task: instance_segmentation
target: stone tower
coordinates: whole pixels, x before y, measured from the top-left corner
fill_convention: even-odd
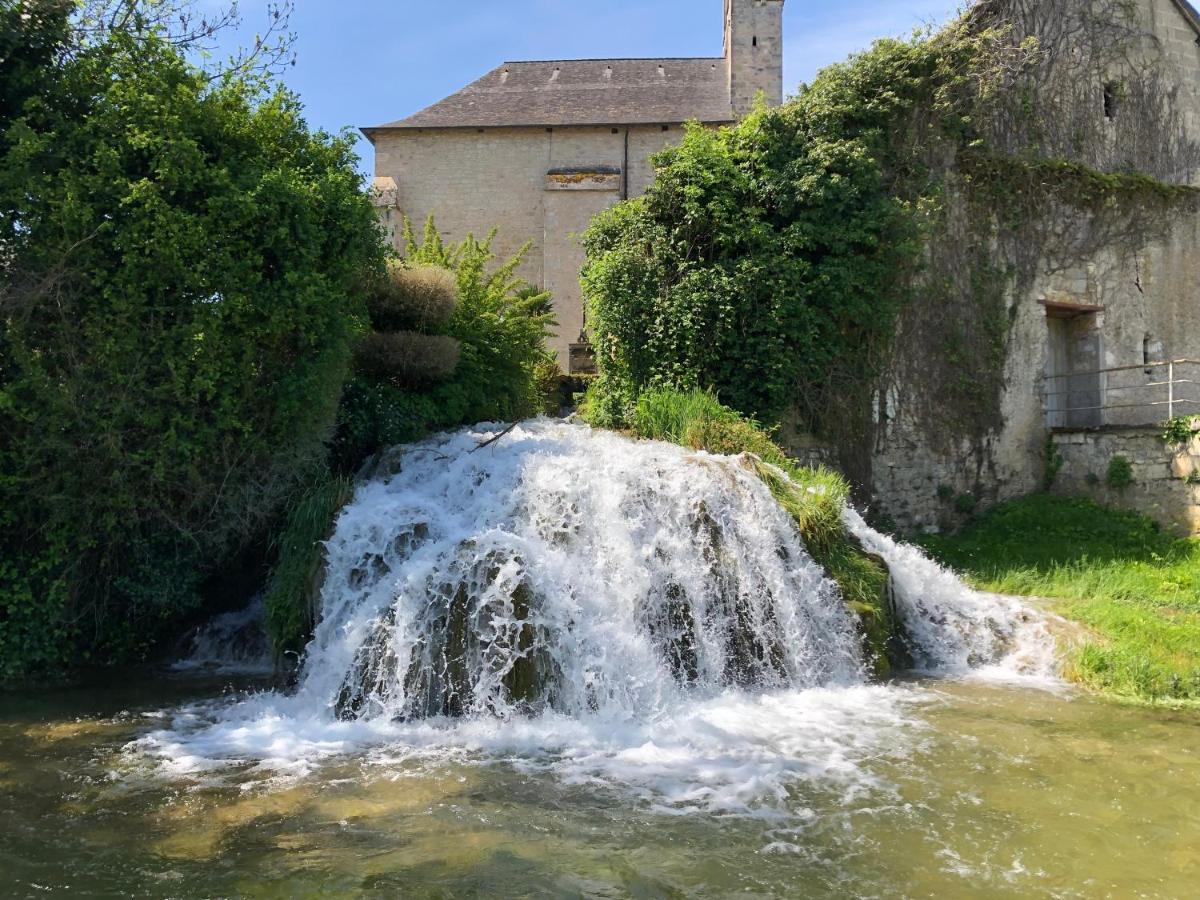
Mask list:
[[[781,104],[783,97],[783,9],[785,0],[725,0],[725,33],[724,54],[729,70],[730,97],[734,113],[740,117],[750,110],[759,91],[764,92],[767,102],[774,106]]]

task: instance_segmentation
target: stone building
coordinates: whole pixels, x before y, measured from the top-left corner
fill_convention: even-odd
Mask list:
[[[649,157],[681,137],[683,122],[695,121],[714,126],[729,123],[749,110],[760,92],[776,106],[783,97],[783,0],[724,0],[724,54],[713,58],[559,60],[503,63],[455,94],[402,120],[362,130],[375,147],[375,191],[381,215],[393,232],[401,215],[419,223],[432,213],[441,232],[453,240],[499,228],[493,249],[507,258],[528,241],[533,245],[520,274],[529,282],[552,293],[560,326],[552,345],[565,372],[587,366],[579,275],[584,255],[576,239],[595,214],[618,201],[644,192],[654,177]]]
[[[922,341],[922,325],[954,313],[920,298],[902,314],[896,361],[876,401],[876,432],[866,489],[879,510],[905,530],[937,530],[961,524],[967,511],[1034,491],[1049,482],[1053,489],[1147,512],[1178,532],[1200,535],[1200,441],[1171,447],[1161,437],[1167,418],[1200,414],[1200,198],[1198,194],[1161,211],[1152,197],[1142,208],[1052,205],[1031,245],[1015,250],[1034,257],[1031,279],[1010,283],[1000,309],[1007,321],[1001,387],[993,420],[985,432],[947,442],[937,440],[949,430],[942,396],[922,396],[915,388],[939,347]],[[1075,38],[1082,28],[1062,28],[1049,38],[1043,30],[1060,28],[1060,10],[1121,9],[1126,45],[1110,59],[1088,60],[1086,48],[1066,47],[1055,89],[1075,93],[1063,116],[1077,119],[1070,131],[1092,139],[1052,148],[1052,156],[1079,162],[1102,172],[1143,172],[1166,184],[1200,187],[1200,15],[1187,0],[995,0],[1027,15],[1016,20],[1045,41]],[[989,250],[995,267],[1014,270],[1014,248],[997,245]],[[984,362],[967,357],[956,373],[966,381],[983,376]],[[1133,483],[1123,484],[1108,477],[1114,460],[1130,463]],[[963,306],[973,301],[965,290],[949,301]],[[949,239],[965,246],[973,237],[964,231]]]

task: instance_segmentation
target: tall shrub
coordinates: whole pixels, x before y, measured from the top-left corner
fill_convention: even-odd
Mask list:
[[[770,422],[797,406],[810,425],[839,424],[884,364],[899,311],[908,299],[940,193],[935,159],[973,142],[976,103],[1024,52],[1004,43],[1001,31],[973,30],[960,23],[935,36],[879,41],[870,51],[826,69],[792,101],[777,109],[759,108],[737,125],[719,130],[690,125],[681,144],[655,157],[656,181],[643,198],[618,205],[597,218],[585,238],[584,290],[602,377],[595,400],[614,419],[627,415],[637,394],[648,388],[713,389],[735,409]]]
[[[551,359],[544,342],[554,324],[549,293],[539,292],[516,275],[526,250],[497,265],[491,235],[481,241],[470,235],[459,244],[445,244],[430,217],[419,240],[409,223],[405,225],[407,274],[399,280],[405,289],[372,304],[381,323],[413,326],[412,305],[421,306],[425,333],[458,341],[458,354],[451,377],[444,377],[452,346],[429,343],[421,349],[426,359],[425,371],[439,374],[422,385],[414,370],[401,378],[380,378],[380,368],[369,369],[349,385],[340,413],[336,467],[352,472],[368,455],[392,445],[412,441],[430,430],[486,421],[512,421],[539,413],[546,405],[539,373]],[[433,299],[440,291],[434,270],[451,274],[457,285],[457,303],[448,317],[440,313],[430,318],[430,311],[446,305]],[[364,345],[364,362],[378,360],[379,355]],[[406,369],[421,365],[414,355]]]
[[[52,62],[53,97],[26,104],[4,133],[0,173],[0,250],[4,267],[0,345],[0,679],[78,661],[117,663],[140,657],[167,626],[196,607],[200,581],[264,534],[311,467],[322,464],[348,365],[351,337],[362,326],[364,283],[384,266],[375,214],[360,187],[351,140],[308,131],[295,97],[257,81],[208,77],[161,37],[116,34]]]

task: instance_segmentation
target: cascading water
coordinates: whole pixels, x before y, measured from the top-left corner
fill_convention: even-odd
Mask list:
[[[173,671],[203,674],[231,674],[268,675],[272,673],[274,664],[265,624],[265,605],[262,597],[258,595],[245,608],[220,615],[196,630],[190,641],[187,654],[172,666]]]
[[[970,590],[955,575],[938,565],[911,545],[902,544],[870,528],[856,511],[848,509],[845,515],[847,529],[860,541],[865,549],[882,557],[889,567],[893,599],[905,642],[918,672],[934,675],[963,675],[969,673],[996,678],[1023,678],[1054,682],[1056,647],[1045,616],[1014,598]]]
[[[329,540],[321,619],[294,695],[257,694],[232,704],[189,707],[137,745],[179,772],[238,764],[267,772],[303,773],[318,759],[373,747],[376,759],[499,758],[552,769],[565,781],[631,785],[662,806],[748,811],[784,803],[797,780],[840,784],[846,790],[866,789],[871,780],[857,761],[882,754],[911,723],[903,711],[914,692],[869,684],[856,622],[831,582],[808,554],[793,522],[744,459],[719,457],[540,419],[481,447],[495,432],[464,431],[398,450],[399,472],[362,485]],[[898,607],[915,658],[924,670],[951,673],[1048,657],[1034,617],[1020,606],[974,593],[916,552],[873,532],[851,512],[848,527],[892,566]]]
[[[804,687],[859,681],[861,666],[853,621],[822,571],[809,557],[790,519],[758,478],[738,461],[691,454],[670,445],[634,442],[578,426],[546,423],[527,426],[480,452],[477,439],[466,432],[419,446],[405,454],[400,474],[362,488],[329,542],[323,619],[308,654],[302,692],[345,718],[398,718],[553,710],[569,715],[610,710],[644,716],[675,707],[686,695],[710,695],[729,686]]]

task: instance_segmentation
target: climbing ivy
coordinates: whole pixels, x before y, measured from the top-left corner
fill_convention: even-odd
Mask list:
[[[952,454],[983,446],[1002,420],[1000,405],[1015,305],[1045,266],[1069,266],[1103,246],[1143,246],[1180,202],[1194,202],[1195,191],[1162,180],[1192,170],[1196,147],[1180,136],[1162,80],[1129,78],[1128,91],[1145,101],[1134,130],[1166,135],[1158,154],[1130,135],[1128,159],[1069,155],[1100,128],[1089,80],[1137,37],[1119,9],[1048,17],[1027,4],[988,0],[939,32],[877,42],[871,50],[825,70],[780,109],[758,109],[737,125],[717,131],[692,125],[680,145],[655,157],[657,180],[645,196],[600,215],[585,237],[584,291],[601,373],[591,407],[598,421],[625,422],[640,392],[656,388],[711,389],[736,410],[770,424],[785,419],[833,440],[842,452],[842,466],[859,482],[866,482],[875,435],[898,407],[908,411],[932,446]],[[1088,216],[1089,227],[1065,236],[1057,225],[1065,217]]]

